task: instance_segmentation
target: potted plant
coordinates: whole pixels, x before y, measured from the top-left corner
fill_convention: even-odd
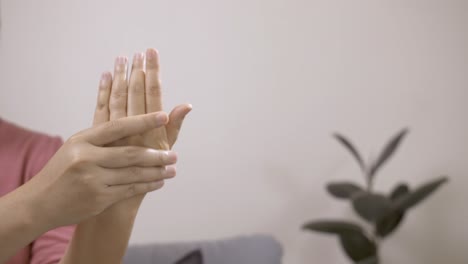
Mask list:
[[[346,181],[329,183],[326,187],[327,191],[335,198],[349,201],[355,212],[372,227],[367,229],[358,224],[348,221],[326,220],[312,221],[305,224],[302,228],[305,230],[336,235],[346,255],[356,264],[379,264],[379,243],[398,228],[407,212],[426,198],[448,180],[446,177],[441,177],[411,190],[407,183],[399,183],[388,195],[374,191],[373,187],[377,172],[389,160],[410,130],[404,129],[390,140],[376,160],[367,164],[352,143],[345,137],[339,134],[333,135],[353,156],[361,169],[366,181],[365,187]]]

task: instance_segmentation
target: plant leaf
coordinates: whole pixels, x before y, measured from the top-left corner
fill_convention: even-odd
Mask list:
[[[355,184],[348,182],[338,182],[336,183],[331,183],[327,185],[327,189],[330,194],[337,198],[342,199],[351,199],[354,194],[365,191],[362,188]]]
[[[395,203],[395,207],[396,209],[404,211],[416,205],[421,202],[425,199],[432,193],[440,187],[440,186],[448,181],[448,177],[442,177],[432,181],[421,186],[417,188],[412,192],[409,193],[398,199]]]
[[[310,222],[304,225],[303,229],[311,231],[319,232],[324,233],[337,234],[339,235],[347,233],[363,233],[363,229],[359,226],[353,223],[342,221],[323,220],[321,221],[316,221]]]
[[[370,177],[373,178],[377,172],[381,167],[394,153],[402,141],[409,131],[409,129],[405,128],[389,141],[382,152],[379,157],[374,163],[371,167],[369,174]]]
[[[375,243],[368,238],[364,233],[359,233],[355,232],[353,233],[347,233],[340,236],[340,242],[346,254],[354,261],[361,261],[369,258],[376,255],[377,251],[377,247]]]
[[[375,256],[368,258],[364,260],[358,262],[355,264],[378,264],[379,262],[377,257]]]
[[[358,214],[369,222],[373,222],[379,219],[388,213],[392,208],[392,204],[390,200],[386,197],[384,195],[378,194],[365,193],[361,193],[353,197],[353,207]]]
[[[361,156],[357,150],[351,142],[351,141],[342,135],[338,133],[335,133],[334,136],[347,150],[351,153],[358,163],[362,171],[366,171],[366,167],[364,162]]]
[[[375,233],[380,237],[385,237],[389,235],[396,230],[401,223],[405,214],[405,210],[394,209],[390,210],[387,214],[377,221],[375,227]],[[401,183],[394,188],[389,197],[392,202],[393,203],[410,192],[408,185],[404,183]]]
[[[304,229],[317,232],[335,234],[339,236],[341,244],[344,250],[349,257],[354,261],[358,261],[374,256],[377,250],[376,244],[367,237],[365,231],[358,225],[350,222],[342,221],[336,221],[325,220],[321,221],[314,221],[306,224],[302,227]]]
[[[403,211],[397,210],[391,210],[391,211],[381,218],[376,222],[376,231],[375,229],[376,234],[380,237],[386,237],[396,230],[397,228],[401,223],[403,219],[405,214]]]
[[[409,193],[410,191],[410,190],[407,184],[403,183],[401,183],[391,192],[390,197],[390,199],[393,201],[395,201],[401,197]]]

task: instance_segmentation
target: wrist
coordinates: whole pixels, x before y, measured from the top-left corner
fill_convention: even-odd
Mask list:
[[[0,237],[2,238],[0,242],[0,263],[3,263],[10,256],[31,242],[45,232],[49,230],[49,226],[46,221],[42,221],[43,217],[37,216],[34,212],[34,201],[27,195],[27,190],[21,187],[16,190],[0,198],[0,215],[4,216],[2,219],[0,226]]]
[[[138,212],[140,206],[145,196],[146,195],[138,195],[118,202],[114,204],[103,212],[102,215],[114,214],[118,214],[124,216],[132,218],[135,218]]]
[[[17,196],[21,197],[21,202],[22,206],[20,206],[22,211],[20,212],[24,217],[25,220],[24,225],[34,225],[40,228],[42,233],[58,227],[54,214],[50,209],[48,205],[49,203],[47,198],[48,194],[45,192],[39,190],[41,189],[38,185],[34,184],[34,179],[33,179],[17,189],[19,195]]]

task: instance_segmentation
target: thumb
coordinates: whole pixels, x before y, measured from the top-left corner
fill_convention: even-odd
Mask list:
[[[166,126],[167,137],[169,142],[170,147],[172,148],[176,141],[184,120],[186,116],[192,109],[192,105],[190,104],[184,104],[177,106],[173,109],[169,115],[169,121]]]

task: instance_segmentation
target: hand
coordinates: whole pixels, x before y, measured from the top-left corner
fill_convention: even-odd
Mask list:
[[[42,170],[24,187],[29,189],[24,192],[35,202],[31,209],[37,215],[44,215],[48,217],[49,229],[64,225],[75,224],[89,217],[97,215],[111,205],[121,200],[137,195],[156,190],[162,187],[164,179],[174,177],[174,171],[162,169],[167,165],[176,163],[175,153],[133,146],[123,147],[102,147],[103,145],[165,125],[168,118],[165,113],[156,113],[125,118],[105,123],[74,135],[68,140],[64,144]]]
[[[145,55],[141,53],[135,54],[133,61],[129,83],[127,80],[127,59],[124,57],[118,57],[115,62],[114,73],[114,77],[113,81],[110,73],[105,73],[101,81],[94,121],[94,125],[111,120],[115,120],[123,117],[155,112],[163,111],[159,74],[160,70],[157,50],[151,49],[146,50],[146,69],[145,66]],[[176,141],[185,117],[192,109],[191,104],[183,104],[174,108],[169,116],[169,121],[165,126],[148,131],[139,135],[130,137],[110,145],[128,145],[143,146],[151,148],[168,150],[172,148]]]
[[[124,117],[160,111],[162,110],[162,103],[161,88],[159,76],[160,71],[158,54],[155,49],[148,49],[146,52],[146,62],[144,53],[137,53],[134,57],[129,81],[127,81],[127,60],[124,56],[116,58],[114,68],[114,76],[113,81],[111,73],[104,73],[99,86],[98,101],[94,118],[94,125],[111,120],[117,120]],[[182,104],[173,109],[169,116],[169,122],[164,126],[147,131],[138,135],[132,136],[112,143],[108,146],[140,146],[157,149],[167,150],[172,148],[176,141],[185,116],[191,111],[192,107],[188,104]],[[135,217],[138,208],[145,194],[134,197],[128,201],[117,204],[108,210],[109,215],[120,214],[123,212],[131,217]],[[175,171],[175,167],[170,168]]]
[[[162,109],[158,58],[155,50],[149,49],[146,54],[146,75],[144,71],[144,54],[137,54],[134,59],[129,84],[127,80],[127,59],[122,57],[116,59],[113,81],[110,72],[102,75],[94,121],[94,125],[99,127],[101,123],[111,120],[118,121],[125,117],[154,112]],[[66,254],[61,263],[67,264],[72,263],[95,263],[106,264],[121,263],[127,247],[136,215],[145,192],[143,194],[117,202],[98,215],[80,223],[76,228],[72,242]],[[109,148],[117,148],[121,146],[146,147],[166,150],[171,148],[175,142],[184,118],[191,109],[191,105],[180,105],[171,112],[168,123],[163,126],[131,135],[116,142],[110,140],[106,143]],[[160,170],[170,171],[173,177],[175,174],[175,168],[161,164]],[[130,173],[127,178],[133,178]]]

